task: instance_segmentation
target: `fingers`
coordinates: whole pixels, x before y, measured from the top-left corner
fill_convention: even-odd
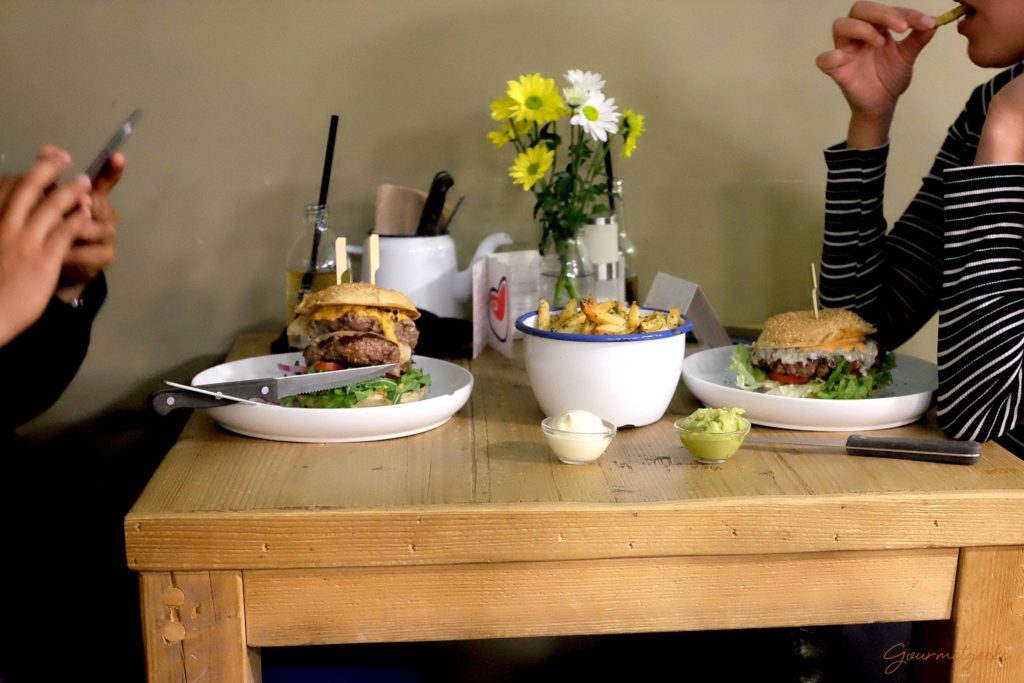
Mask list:
[[[74,228],[75,238],[78,243],[101,244],[112,245],[116,243],[117,237],[116,223],[99,221],[91,219],[88,215],[83,215],[81,220],[75,220],[76,224]]]
[[[877,25],[861,19],[849,17],[841,17],[833,22],[833,40],[837,49],[848,49],[852,46],[857,46],[865,44],[878,48],[882,47],[888,39],[888,33],[881,30]]]
[[[46,232],[50,231],[63,221],[65,216],[77,206],[88,208],[92,201],[88,194],[91,184],[88,178],[83,174],[67,185],[61,186],[51,193],[40,203],[26,223],[26,228]]]
[[[835,49],[818,56],[816,62],[820,70],[831,76],[839,69],[847,65],[866,48],[884,51],[890,58],[896,55],[907,64],[913,64],[921,50],[928,44],[934,35],[935,18],[914,9],[895,7],[874,2],[861,1],[853,5],[848,16],[837,19],[832,26]],[[903,33],[909,31],[908,35],[898,43],[893,37],[893,33]],[[894,47],[896,52],[889,52]]]
[[[892,38],[890,33],[902,33],[909,30],[915,32],[931,32],[935,27],[935,19],[931,16],[914,9],[895,7],[873,2],[857,2],[852,7],[848,16],[837,19],[833,24],[833,40],[837,49],[848,49],[852,46],[865,44],[879,48]]]
[[[37,161],[21,181],[12,191],[5,209],[4,222],[17,226],[25,225],[31,213],[42,197],[47,187],[56,181],[60,173],[69,165],[71,160],[69,154],[48,145],[41,150]],[[73,201],[68,208],[74,205]]]
[[[74,280],[87,280],[91,279],[110,266],[115,261],[116,251],[112,243],[94,243],[96,244],[72,245],[63,260],[63,267],[65,271],[70,271]]]
[[[62,221],[45,235],[42,247],[42,251],[45,258],[50,261],[56,261],[61,262],[69,255],[73,243],[76,238],[76,227],[73,221]]]
[[[92,201],[90,209],[92,216],[95,221],[116,225],[120,220],[120,214],[110,201],[106,193],[95,193],[91,195]]]
[[[0,215],[2,215],[5,209],[8,200],[14,189],[21,180],[21,176],[11,175],[5,175],[0,182]]]
[[[935,30],[930,30],[924,31],[918,30],[914,30],[904,39],[897,44],[900,52],[904,59],[909,63],[913,63],[923,49],[932,39],[935,35]]]
[[[125,165],[125,161],[124,156],[120,153],[114,153],[107,161],[103,167],[99,176],[94,186],[94,194],[108,194],[117,184],[122,177]]]
[[[933,29],[935,25],[935,17],[914,9],[891,6],[873,2],[856,2],[852,7],[848,17],[864,21],[878,27],[882,27],[897,33],[901,33],[908,30],[917,30],[924,31]]]
[[[821,71],[830,75],[836,70],[853,61],[856,57],[843,50],[837,49],[820,54],[816,59],[816,64]]]

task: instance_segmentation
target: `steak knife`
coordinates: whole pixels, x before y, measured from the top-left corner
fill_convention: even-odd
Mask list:
[[[960,441],[933,438],[902,436],[873,436],[851,435],[845,441],[833,440],[798,439],[750,436],[745,439],[744,444],[772,446],[795,446],[820,449],[842,449],[847,455],[901,459],[967,465],[977,462],[980,458],[981,444],[975,441]]]
[[[197,385],[188,385],[164,382],[174,388],[155,391],[150,397],[150,402],[156,412],[164,416],[176,408],[209,408],[227,405],[229,401],[255,405],[278,404],[283,397],[315,392],[363,382],[398,370],[399,364],[379,365],[345,369],[341,370]]]

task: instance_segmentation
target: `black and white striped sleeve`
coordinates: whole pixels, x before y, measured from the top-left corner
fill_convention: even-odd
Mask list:
[[[1004,434],[1021,422],[1022,377],[1024,372],[1024,163],[953,168],[946,171],[944,200],[946,227],[942,266],[943,283],[940,307],[938,348],[939,382],[937,409],[940,425],[954,438],[987,440]]]
[[[930,171],[912,202],[887,235],[882,208],[887,147],[871,150],[847,150],[840,146],[826,150],[827,169],[825,240],[822,252],[821,304],[854,309],[879,329],[879,343],[888,348],[899,346],[935,313],[939,311],[937,413],[940,427],[953,438],[983,440],[998,439],[1017,453],[1024,453],[1022,397],[1024,390],[1024,164],[972,165],[992,95],[1024,71],[1019,63],[976,89],[950,129]]]
[[[940,286],[938,263],[941,250],[941,177],[934,172],[925,178],[922,187],[908,209],[887,236],[883,204],[888,149],[887,145],[876,149],[852,150],[839,145],[826,151],[828,173],[824,239],[821,262],[821,304],[826,307],[852,309],[878,328],[878,339],[884,348],[894,348],[910,338],[937,310]]]

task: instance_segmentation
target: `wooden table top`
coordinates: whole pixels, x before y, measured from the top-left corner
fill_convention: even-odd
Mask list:
[[[512,361],[489,349],[467,365],[476,379],[469,403],[443,427],[405,438],[358,444],[292,444],[242,437],[222,430],[198,410],[125,520],[129,565],[140,570],[160,569],[354,566],[672,555],[772,553],[1024,544],[1024,462],[993,443],[986,444],[980,462],[972,466],[925,463],[771,447],[745,447],[724,465],[702,465],[692,460],[677,439],[671,423],[697,407],[682,382],[665,417],[654,425],[621,431],[597,463],[576,466],[561,464],[548,450],[538,425],[542,417],[527,382],[521,352]],[[230,358],[267,354],[268,335],[250,335],[240,340]],[[846,436],[754,428],[755,433],[834,439]],[[936,428],[921,422],[889,432],[936,436]]]

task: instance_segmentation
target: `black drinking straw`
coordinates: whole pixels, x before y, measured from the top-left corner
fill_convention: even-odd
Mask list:
[[[613,214],[615,210],[614,183],[614,177],[612,167],[611,151],[610,146],[606,146],[604,162],[606,175],[609,208]]]
[[[326,205],[334,152],[339,116],[335,114],[331,116],[329,133],[322,175],[318,206],[322,207]],[[321,234],[320,225],[320,219],[314,229],[311,254],[308,268],[303,277],[301,288],[301,292],[309,292],[312,288]]]

